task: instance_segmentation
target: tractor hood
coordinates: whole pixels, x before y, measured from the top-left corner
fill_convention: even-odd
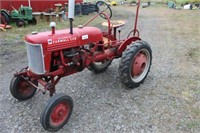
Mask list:
[[[60,30],[56,30],[54,35],[51,31],[38,33],[27,35],[25,38],[25,42],[33,44],[42,44],[43,49],[45,50],[52,51],[59,50],[67,48],[75,47],[90,43],[97,43],[100,41],[102,41],[103,35],[100,29],[99,29],[95,27],[84,27],[80,28],[74,28],[73,30],[73,34],[70,34],[70,30],[68,29]]]

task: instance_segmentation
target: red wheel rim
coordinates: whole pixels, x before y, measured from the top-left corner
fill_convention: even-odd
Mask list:
[[[133,63],[132,64],[132,72],[131,73],[132,77],[141,75],[143,72],[146,66],[147,62],[147,58],[146,54],[142,51],[141,51],[139,52],[138,52],[134,59]]]
[[[33,89],[31,85],[26,81],[25,80],[21,80],[19,83],[19,93],[23,95],[28,95],[32,93]]]
[[[64,122],[65,122],[65,121],[69,115],[70,113],[70,109],[69,104],[66,103],[66,102],[62,102],[60,103],[54,107],[50,115],[50,124],[53,126],[58,126]]]

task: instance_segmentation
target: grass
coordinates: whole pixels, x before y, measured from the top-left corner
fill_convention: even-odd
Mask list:
[[[178,129],[183,128],[190,129],[188,130],[200,128],[200,121],[188,121],[190,122],[186,121],[184,121],[179,123],[178,122],[177,127]]]
[[[176,52],[178,57],[179,56],[185,56],[190,59],[199,63],[200,63],[200,48],[198,44],[199,44],[199,37],[200,31],[198,27],[199,27],[199,16],[198,18],[199,11],[197,10],[190,10],[192,11],[186,10],[176,10],[168,9],[167,8],[168,12],[163,19],[165,18],[167,23],[163,22],[160,26],[163,30],[164,28],[166,32],[170,33],[170,36],[166,36],[166,41],[168,41],[170,42],[172,38],[171,38],[172,36],[178,38],[179,38],[179,40],[178,45],[174,45],[173,49],[174,48],[182,47],[179,45],[187,43],[188,41],[188,46],[189,45],[191,46],[187,48],[187,51],[177,50]],[[193,41],[190,44],[189,42]],[[167,21],[167,20],[171,20],[169,21]]]
[[[177,122],[176,128],[182,131],[189,130],[194,130],[200,128],[200,120],[199,122],[200,116],[200,109],[198,105],[198,101],[195,100],[197,99],[193,97],[194,92],[195,94],[198,93],[194,90],[190,89],[186,87],[187,88],[183,88],[179,91],[172,89],[167,90],[172,92],[169,92],[171,95],[172,93],[175,98],[175,100],[172,100],[170,103],[171,107],[174,107],[172,108],[181,112],[183,113],[181,114],[185,114],[183,118],[180,118]],[[181,100],[181,104],[180,102]]]
[[[199,0],[173,0],[177,3],[184,3],[182,4],[187,3],[199,3]]]
[[[153,2],[166,3],[170,1],[172,1],[179,4],[192,3],[199,3],[200,1],[198,0],[141,0],[141,2]]]
[[[186,56],[189,56],[187,57],[195,61],[196,62],[200,62],[200,58],[199,60],[200,56],[200,47],[195,47],[197,48],[191,48],[188,52],[187,54],[186,52]]]

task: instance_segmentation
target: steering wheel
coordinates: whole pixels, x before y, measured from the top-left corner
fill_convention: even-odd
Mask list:
[[[102,1],[99,1],[96,3],[97,11],[99,14],[103,19],[107,19],[105,15],[101,13],[103,12],[108,15],[109,18],[113,17],[112,16],[112,11],[109,5],[106,3]]]

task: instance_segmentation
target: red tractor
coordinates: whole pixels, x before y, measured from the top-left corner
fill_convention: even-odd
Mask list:
[[[51,97],[43,111],[40,118],[42,127],[49,131],[56,131],[63,127],[67,122],[71,115],[73,107],[73,102],[71,97],[65,94],[55,94],[55,87],[61,78],[81,71],[86,68],[87,68],[95,73],[99,73],[105,71],[111,64],[112,60],[116,58],[122,58],[119,67],[119,73],[121,81],[127,88],[134,88],[143,83],[150,70],[152,59],[152,53],[150,45],[146,42],[141,40],[139,37],[139,32],[137,29],[137,23],[140,0],[138,0],[138,5],[136,11],[135,25],[128,35],[126,39],[120,39],[120,28],[124,25],[126,21],[122,21],[114,24],[110,19],[112,15],[111,7],[104,2],[98,1],[96,4],[98,12],[89,22],[84,25],[73,29],[73,22],[74,0],[69,0],[69,11],[68,16],[70,19],[70,29],[55,30],[55,23],[51,23],[52,31],[37,33],[33,33],[25,37],[25,42],[27,50],[28,60],[28,66],[24,68],[20,71],[14,74],[14,76],[10,84],[10,89],[12,96],[19,100],[27,100],[34,96],[36,90],[39,90],[45,94],[48,91]],[[102,32],[99,28],[86,26],[98,16],[100,16],[106,20],[107,30]],[[119,39],[116,38],[118,33]],[[108,14],[104,12],[109,11]]]

